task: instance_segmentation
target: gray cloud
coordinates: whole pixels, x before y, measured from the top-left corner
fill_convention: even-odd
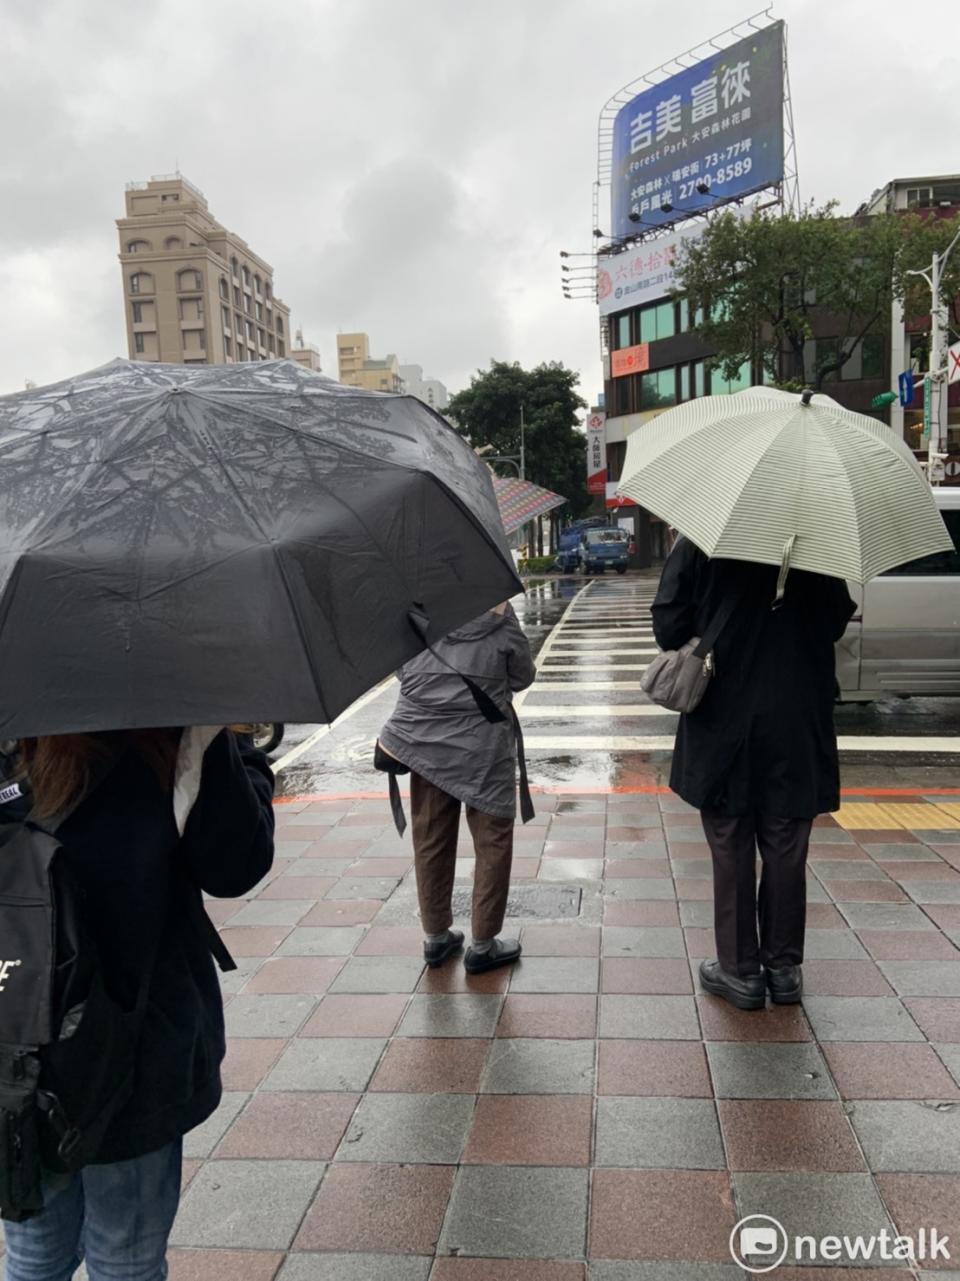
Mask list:
[[[334,373],[336,329],[366,328],[376,355],[393,351],[457,388],[490,359],[561,360],[581,370],[585,395],[597,393],[600,377],[595,309],[560,297],[558,249],[589,247],[598,112],[617,87],[743,16],[740,0],[627,5],[620,0],[311,0],[267,9],[259,0],[157,0],[134,11],[114,0],[9,0],[4,9],[0,112],[8,124],[0,166],[0,263],[6,304],[0,315],[0,391],[17,389],[27,376],[43,382],[121,354],[124,341],[114,219],[122,212],[124,182],[179,168],[207,193],[212,211],[274,265],[278,291]],[[802,194],[853,206],[891,176],[953,169],[949,130],[955,63],[947,37],[953,14],[945,0],[928,0],[923,29],[945,33],[941,52],[921,59],[903,54],[903,15],[860,0],[786,0],[777,10],[790,23],[790,57]]]

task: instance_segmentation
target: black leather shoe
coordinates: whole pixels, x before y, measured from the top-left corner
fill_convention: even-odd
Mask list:
[[[770,991],[771,999],[774,1004],[795,1004],[800,1002],[802,997],[802,970],[797,964],[776,968],[767,968],[765,972],[767,985]]]
[[[746,1010],[765,1008],[766,998],[764,980],[761,974],[742,977],[732,975],[723,970],[718,961],[702,961],[699,970],[700,982],[705,991],[724,998],[735,1007]]]
[[[494,939],[489,951],[477,952],[471,947],[466,950],[464,961],[464,969],[471,974],[477,974],[516,962],[521,957],[522,948],[518,939]]]
[[[464,939],[463,932],[448,930],[446,939],[436,943],[424,942],[423,954],[425,963],[431,968],[435,968],[443,964],[447,959],[461,950]]]

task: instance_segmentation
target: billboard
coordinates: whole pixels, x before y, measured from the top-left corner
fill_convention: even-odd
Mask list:
[[[611,236],[618,238],[635,235],[644,229],[704,211],[781,181],[784,167],[783,110],[783,23],[778,21],[636,96],[619,111],[614,122],[611,188]]]
[[[704,223],[682,231],[676,230],[649,241],[639,243],[619,253],[599,256],[597,260],[597,298],[601,316],[609,315],[625,309],[662,298],[676,287],[676,267],[681,247],[700,238],[705,230]]]
[[[649,370],[649,343],[645,343],[617,350],[611,353],[611,374],[614,378]]]
[[[605,426],[605,414],[600,412],[592,412],[587,420],[587,493],[605,495],[607,483],[606,447]]]

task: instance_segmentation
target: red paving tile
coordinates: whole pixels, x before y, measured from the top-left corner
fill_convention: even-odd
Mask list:
[[[592,1039],[596,1036],[597,1016],[597,1004],[595,996],[582,994],[531,994],[515,993],[506,997],[496,1031],[497,1037],[523,1038]]]
[[[693,988],[689,964],[684,959],[605,958],[602,963],[601,980],[601,991],[606,994],[640,994],[685,995],[692,993]]]
[[[258,894],[258,899],[320,899],[335,885],[338,878],[332,877],[295,877],[285,873],[269,884]]]
[[[316,1010],[300,1033],[300,1037],[388,1037],[392,1035],[407,1005],[408,997],[401,994],[354,995],[327,994],[321,1001]]]
[[[670,843],[670,855],[673,860],[694,860],[711,859],[710,846],[705,842]]]
[[[308,841],[313,846],[322,846],[326,857],[344,857],[350,852],[358,854],[369,844],[369,837],[356,835],[346,836],[339,826],[332,828],[328,826],[297,824],[284,828],[283,839],[291,840]],[[305,851],[305,856],[314,856],[309,851]],[[333,850],[342,851],[334,855]]]
[[[957,1244],[960,1240],[960,1178],[955,1175],[921,1174],[878,1174],[876,1177],[880,1192],[897,1229],[901,1234],[916,1236],[921,1228],[937,1229],[941,1237],[948,1235],[951,1239],[950,1250],[955,1260],[957,1256]]]
[[[682,901],[713,901],[713,889],[712,880],[704,878],[684,878],[680,877],[675,879],[675,886],[678,899]]]
[[[600,1040],[598,1056],[598,1091],[599,1095],[647,1096],[703,1098],[712,1096],[712,1087],[704,1047],[698,1042],[684,1042],[621,1040]]]
[[[234,957],[269,957],[292,930],[294,926],[264,927],[232,927],[228,926],[220,931],[223,940]]]
[[[245,905],[246,900],[240,899],[214,899],[205,900],[204,906],[208,916],[218,926],[224,925],[230,918],[238,913]]]
[[[613,842],[645,843],[663,840],[663,832],[657,827],[608,826],[606,834],[607,840]]]
[[[822,1048],[842,1099],[945,1099],[960,1098],[960,1090],[930,1045],[904,1043],[825,1043]]]
[[[344,957],[269,957],[244,988],[244,994],[296,994],[319,995],[325,993],[348,959]]]
[[[221,1068],[224,1090],[249,1092],[255,1090],[265,1077],[289,1042],[282,1039],[261,1039],[233,1038],[227,1040],[226,1055]]]
[[[277,1252],[237,1250],[199,1250],[171,1250],[168,1255],[169,1271],[169,1281],[274,1281],[285,1256]]]
[[[924,905],[923,910],[930,919],[942,929],[947,930],[960,930],[960,904],[930,904]]]
[[[587,926],[527,926],[523,928],[521,939],[525,956],[562,956],[567,957],[582,956],[586,957],[597,956],[600,950],[600,927]]]
[[[945,862],[927,861],[884,862],[883,871],[896,881],[932,881],[960,883],[960,873]]]
[[[507,989],[511,976],[510,967],[505,967],[478,975],[469,975],[455,957],[451,962],[437,968],[425,968],[417,988],[417,993],[450,994],[461,993],[494,994],[503,992]]]
[[[544,847],[544,856],[550,858],[578,858],[601,859],[604,854],[604,847],[603,840],[587,839],[574,841],[566,840],[562,841],[548,840]]]
[[[824,861],[861,861],[868,860],[869,856],[865,850],[854,844],[817,844],[810,847],[808,857],[811,862]]]
[[[715,934],[712,928],[700,927],[685,927],[683,932],[688,953],[691,958],[697,960],[709,959],[716,956]]]
[[[300,922],[300,926],[345,926],[370,923],[383,907],[383,902],[379,900],[361,900],[333,900],[317,903]]]
[[[953,960],[960,959],[957,948],[944,936],[937,931],[927,930],[862,930],[857,933],[861,942],[875,960]]]
[[[375,1092],[434,1093],[474,1093],[478,1092],[490,1042],[486,1040],[459,1038],[397,1038],[390,1043],[368,1088]]]
[[[920,838],[908,830],[904,829],[878,829],[874,830],[858,829],[854,833],[856,841],[862,845],[881,844],[903,844],[922,843]]]
[[[704,1040],[711,1041],[793,1042],[813,1040],[812,1033],[801,1006],[768,1006],[765,1010],[743,1011],[734,1008],[721,998],[708,995],[698,995],[697,1000]]]
[[[512,866],[511,875],[513,880],[536,880],[541,863],[539,858],[514,858]]]
[[[474,1163],[512,1165],[582,1167],[590,1165],[593,1101],[589,1096],[502,1096],[484,1095],[479,1098],[462,1160],[467,1164]]]
[[[403,858],[362,858],[351,865],[343,874],[344,879],[388,877],[403,877],[412,866],[412,860]]]
[[[679,912],[675,903],[664,900],[634,901],[625,900],[607,900],[604,904],[604,924],[612,926],[679,926]]]
[[[433,1254],[439,1235],[454,1176],[453,1166],[354,1164],[335,1164],[328,1172],[295,1240],[295,1249],[300,1250]]]
[[[838,929],[847,928],[847,923],[836,907],[829,903],[807,903],[806,923],[808,929]]]
[[[811,995],[849,996],[893,996],[894,992],[877,966],[870,960],[807,960],[803,967],[804,988]]]
[[[729,1168],[734,1171],[788,1171],[859,1172],[867,1168],[849,1121],[841,1104],[830,1102],[767,1100],[734,1101],[720,1099],[717,1104]]]
[[[904,998],[904,1004],[915,1021],[930,1041],[954,1043],[960,1042],[960,998]]]
[[[300,857],[321,862],[326,859],[358,859],[368,847],[369,842],[362,840],[338,841],[329,839],[319,840],[314,839]]]
[[[229,1129],[214,1153],[214,1159],[273,1159],[326,1161],[332,1158],[360,1099],[360,1095],[304,1092],[288,1093],[264,1091],[256,1095]]]
[[[729,1263],[728,1238],[737,1218],[728,1174],[716,1172],[616,1170],[597,1169],[593,1179],[589,1257],[595,1259],[691,1259]]]
[[[431,1281],[585,1281],[585,1269],[582,1263],[554,1262],[534,1260],[482,1259],[454,1258],[447,1257],[437,1259],[430,1274]]]

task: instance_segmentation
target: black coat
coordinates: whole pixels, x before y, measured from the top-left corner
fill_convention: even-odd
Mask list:
[[[152,768],[128,749],[105,779],[58,830],[70,868],[83,891],[92,934],[98,946],[108,987],[115,998],[132,1007],[159,932],[160,939],[139,1050],[136,1091],[111,1125],[97,1159],[100,1163],[124,1160],[153,1151],[198,1125],[216,1109],[221,1095],[220,1065],[225,1049],[223,1006],[217,974],[206,940],[190,910],[190,899],[199,899],[202,890],[221,897],[241,896],[269,871],[273,857],[273,777],[263,755],[225,731],[212,742],[204,758],[199,794],[181,839],[176,832],[171,794],[163,790]]]
[[[672,789],[691,805],[733,816],[756,813],[806,819],[839,808],[839,767],[833,712],[836,689],[834,647],[856,608],[842,580],[791,570],[781,606],[773,609],[778,571],[775,567],[729,560],[710,560],[685,538],[680,540],[667,560],[652,611],[655,636],[662,649],[677,649],[694,636],[701,636],[730,592],[739,593],[737,607],[714,647],[716,672],[700,705],[679,723],[670,781]]]

